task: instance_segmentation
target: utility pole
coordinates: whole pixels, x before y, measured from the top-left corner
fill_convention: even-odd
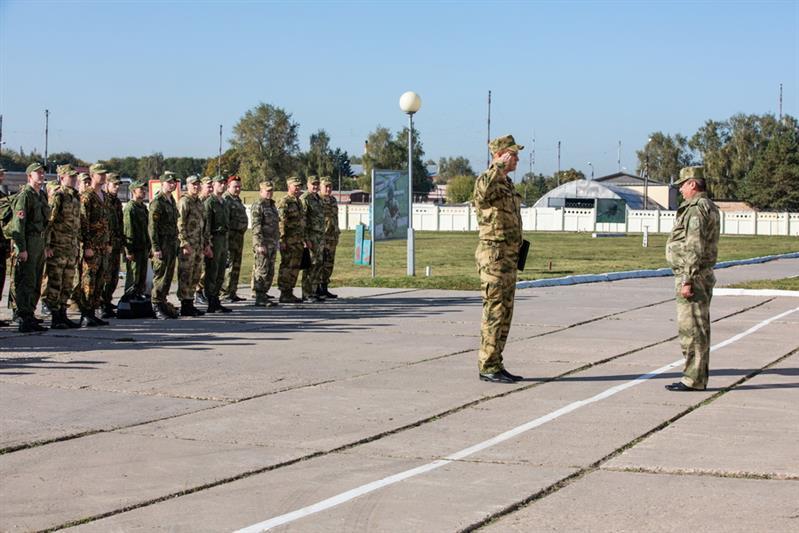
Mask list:
[[[779,117],[780,121],[782,121],[783,115],[783,85],[784,84],[780,83],[779,98]]]
[[[220,123],[219,128],[219,148],[218,155],[217,174],[221,176],[222,174],[221,167],[222,145],[222,135],[223,127]]]
[[[49,166],[48,157],[48,148],[49,126],[49,110],[45,109],[45,139],[44,160],[45,172],[47,172]]]
[[[561,185],[560,184],[561,162],[561,141],[558,141],[557,146],[557,186]]]
[[[2,150],[2,128],[3,116],[4,115],[0,114],[0,150]]]
[[[491,126],[491,89],[488,92],[488,104],[487,127],[487,147],[490,142],[491,138],[490,130]],[[490,148],[488,148],[487,161],[486,168],[490,167],[491,159],[491,155]]]
[[[618,141],[617,162],[618,168],[618,172],[621,172],[621,153],[622,141],[620,140]]]

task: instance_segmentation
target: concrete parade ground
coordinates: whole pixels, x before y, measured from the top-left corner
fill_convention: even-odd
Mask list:
[[[668,392],[663,385],[679,380],[681,368],[671,277],[519,290],[505,361],[508,369],[527,378],[513,386],[478,381],[476,361],[482,303],[478,292],[394,289],[333,289],[342,297],[326,303],[258,309],[244,302],[231,306],[236,313],[177,320],[113,320],[109,327],[23,335],[8,327],[0,330],[0,532],[70,528],[84,532],[229,532],[236,531],[369,532],[694,531],[799,531],[799,298],[788,295],[716,295],[712,301],[713,345],[709,390],[702,392]],[[717,270],[718,284],[799,275],[799,258]]]

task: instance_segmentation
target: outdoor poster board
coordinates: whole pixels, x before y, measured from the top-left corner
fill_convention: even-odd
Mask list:
[[[160,180],[148,180],[149,201],[152,201],[154,198],[156,193],[161,190],[161,184]],[[177,205],[178,201],[179,202],[181,194],[181,188],[178,182],[178,185],[173,192],[173,196]]]
[[[374,241],[401,239],[407,239],[408,221],[408,196],[409,192],[408,181],[408,173],[396,170],[375,170],[373,171],[372,194],[372,206],[373,230]]]

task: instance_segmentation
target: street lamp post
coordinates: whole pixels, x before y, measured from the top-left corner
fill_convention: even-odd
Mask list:
[[[592,163],[593,162],[587,162],[588,165],[591,169],[591,179],[593,182],[594,178],[594,167]]]
[[[644,181],[644,210],[648,210],[648,196],[649,168],[649,145],[653,138],[649,137],[645,149],[645,158]]]
[[[402,94],[399,101],[399,104],[402,111],[408,114],[409,120],[408,153],[408,172],[409,176],[408,195],[408,221],[407,244],[407,270],[406,274],[409,276],[415,276],[415,254],[412,205],[412,188],[413,172],[412,168],[413,160],[412,156],[413,148],[413,115],[421,108],[421,98],[415,92],[409,91]]]

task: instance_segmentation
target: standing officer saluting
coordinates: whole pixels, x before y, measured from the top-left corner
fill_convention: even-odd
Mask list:
[[[493,157],[490,167],[477,178],[474,189],[474,202],[479,228],[479,241],[475,256],[480,277],[483,306],[481,329],[481,343],[478,357],[479,378],[484,381],[499,383],[513,383],[523,378],[512,374],[504,368],[502,354],[510,329],[513,312],[519,253],[522,242],[521,198],[508,174],[516,169],[519,158],[518,152],[525,147],[516,144],[511,134],[490,141],[489,147]]]
[[[45,248],[45,237],[49,216],[49,208],[45,198],[40,192],[44,181],[45,169],[40,163],[33,163],[26,168],[27,184],[14,198],[10,236],[16,251],[16,262],[14,269],[15,303],[20,322],[19,332],[47,331],[45,327],[41,326],[35,318],[34,313],[40,294],[43,268],[45,257],[51,255],[50,250]]]
[[[156,318],[161,319],[174,319],[178,318],[176,311],[168,301],[168,297],[174,275],[178,249],[178,212],[173,192],[180,184],[175,173],[167,171],[160,177],[161,187],[150,204],[148,230],[152,245],[153,265],[153,286],[151,294],[151,302]]]
[[[720,217],[718,207],[708,198],[702,166],[682,168],[678,181],[672,185],[677,186],[684,199],[677,212],[674,226],[666,245],[666,258],[675,275],[678,331],[685,362],[682,380],[665,386],[670,391],[682,391],[705,390],[708,381],[711,325],[709,310],[715,279],[713,268],[716,262],[720,229]]]

